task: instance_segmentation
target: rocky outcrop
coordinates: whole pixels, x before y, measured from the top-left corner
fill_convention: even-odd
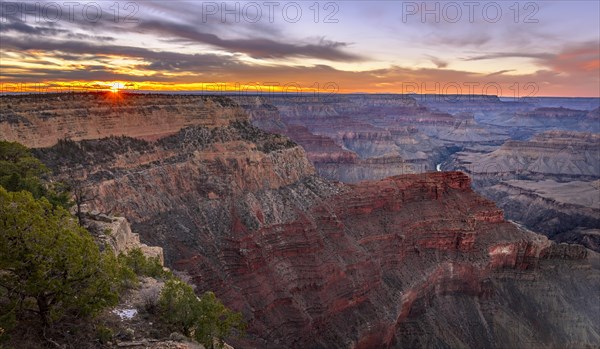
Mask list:
[[[585,247],[595,251],[600,251],[600,229],[596,228],[591,228],[579,227],[559,234],[554,237],[554,240],[561,243],[577,244]]]
[[[51,148],[37,150],[36,154],[45,160],[60,175],[81,180],[88,184],[96,183],[95,192],[105,199],[92,208],[102,212],[113,212],[135,220],[172,209],[169,197],[178,196],[180,202],[199,196],[204,199],[215,200],[245,192],[266,189],[273,189],[292,184],[307,176],[314,174],[314,168],[307,159],[303,150],[287,138],[266,133],[253,127],[246,122],[235,122],[226,127],[215,129],[203,127],[185,128],[176,134],[152,143],[130,138],[111,138],[78,142],[63,142]],[[158,189],[163,193],[158,195]]]
[[[359,159],[353,162],[341,162],[315,163],[319,175],[327,179],[349,183],[356,183],[361,181],[370,180],[374,178],[383,178],[405,174],[410,174],[421,171],[415,170],[416,166],[398,157],[380,157],[382,158]]]
[[[401,154],[392,133],[365,125],[359,128],[365,131],[356,132],[350,131],[345,127],[354,122],[345,123],[343,117],[336,117],[319,120],[319,134],[312,133],[306,126],[291,125],[282,133],[288,136],[306,150],[308,157],[316,168],[318,173],[325,178],[350,183],[371,179],[378,179],[401,174],[420,172],[417,168],[421,161],[427,161],[426,157],[423,152],[417,152],[421,157],[405,159]],[[322,130],[338,130],[327,132]]]
[[[374,95],[364,95],[358,94],[350,95],[332,94],[294,96],[293,94],[285,94],[280,96],[270,96],[265,100],[278,108],[284,120],[300,118],[307,116],[322,117],[339,116],[350,115],[364,112],[365,110],[374,111],[390,110],[403,111],[412,110],[419,107],[417,102],[412,96],[406,95],[386,95],[382,94]]]
[[[336,143],[331,138],[311,133],[305,126],[289,126],[285,133],[287,135],[297,143],[303,147],[307,153],[308,158],[318,167],[319,164],[326,163],[334,163],[338,164],[345,163],[355,163],[359,160],[359,156],[355,152],[345,149]]]
[[[561,118],[580,118],[584,117],[588,114],[587,111],[577,110],[560,107],[541,107],[529,112],[516,114],[520,117],[527,118],[536,118],[540,119],[544,118],[546,119]]]
[[[267,99],[261,96],[233,96],[232,99],[242,108],[248,116],[252,124],[264,130],[275,133],[286,133],[287,126],[281,118],[278,108],[268,102]]]
[[[110,247],[115,254],[125,254],[134,249],[140,249],[145,256],[151,258],[157,258],[163,266],[164,260],[163,248],[156,246],[149,246],[141,242],[138,234],[132,232],[130,224],[125,217],[116,217],[98,213],[99,212],[88,212],[85,214],[86,224],[93,227],[93,231],[100,232],[96,237],[102,245]]]
[[[226,305],[242,312],[250,325],[247,337],[231,343],[240,348],[308,348],[543,347],[591,347],[600,341],[599,306],[595,299],[600,277],[598,266],[590,263],[592,256],[577,248],[557,247],[545,237],[528,232],[504,220],[502,210],[472,191],[469,177],[459,172],[413,174],[351,184],[332,183],[317,176],[303,149],[284,137],[268,134],[240,120],[218,127],[189,126],[172,135],[152,142],[124,137],[61,143],[50,149],[40,149],[35,153],[58,173],[75,175],[98,194],[91,208],[125,215],[146,243],[163,246],[167,266],[188,272],[200,292],[213,289]]]
[[[287,135],[297,143],[303,147],[307,154],[308,158],[314,165],[318,174],[327,179],[336,180],[348,183],[355,183],[364,180],[376,178],[383,178],[400,174],[415,173],[414,165],[396,154],[371,158],[362,158],[356,152],[348,149],[358,150],[351,146],[348,147],[339,145],[332,139],[328,137],[314,134],[309,131],[303,126],[289,126],[283,133]],[[349,135],[344,135],[345,141],[352,142]]]
[[[562,97],[524,97],[520,99],[525,103],[530,104],[536,107],[559,108],[566,108],[574,110],[592,110],[600,107],[600,98],[596,97],[582,97],[576,98]]]

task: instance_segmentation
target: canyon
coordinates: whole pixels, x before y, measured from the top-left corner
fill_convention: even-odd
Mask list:
[[[387,95],[361,96],[306,97],[272,96],[268,99],[281,113],[272,108],[270,114],[262,113],[261,121],[252,121],[256,126],[286,135],[305,148],[318,173],[326,178],[351,183],[405,173],[419,173],[441,169],[466,171],[475,178],[474,189],[493,200],[505,210],[507,217],[559,241],[581,242],[577,232],[598,228],[598,207],[589,207],[583,211],[593,214],[583,227],[576,226],[581,217],[562,203],[541,198],[531,190],[528,196],[501,194],[500,180],[524,179],[519,188],[521,195],[525,190],[525,184],[547,179],[583,185],[599,178],[598,164],[600,140],[596,134],[600,120],[597,98],[545,98],[503,99],[493,96],[413,95],[398,96],[395,101]],[[526,201],[531,207],[533,197],[546,204],[534,210],[520,209]],[[553,190],[576,197],[578,190],[570,191],[564,187],[556,186]],[[264,119],[276,120],[277,127],[269,128]],[[255,97],[254,104],[266,103],[267,98]],[[558,237],[558,233],[563,237],[571,236],[565,241]],[[600,195],[596,188],[589,193]],[[589,241],[590,235],[585,233],[585,241]],[[585,245],[594,248],[596,242]]]
[[[547,188],[572,191],[573,187],[538,183],[537,172],[554,175],[553,180],[578,179],[587,184],[598,175],[593,158],[595,134],[547,133],[528,143],[505,142],[511,133],[499,127],[486,128],[464,109],[459,116],[424,108],[412,96],[334,96],[320,104],[313,98],[123,94],[121,103],[112,104],[110,94],[33,96],[37,101],[21,102],[22,96],[1,96],[0,138],[25,143],[55,172],[55,179],[77,179],[97,195],[89,209],[125,217],[144,244],[163,247],[165,266],[188,273],[200,292],[211,289],[228,306],[242,313],[250,326],[246,337],[229,342],[236,348],[439,348],[451,347],[530,348],[591,348],[600,343],[598,288],[600,284],[599,254],[580,245],[558,243],[505,220],[503,210],[471,188],[511,186],[508,190],[531,190],[517,181],[536,179],[535,196],[567,205],[587,205],[588,211],[573,206],[569,209],[585,215],[590,211],[590,225],[573,227],[573,232],[586,231],[582,244],[593,248],[596,199],[575,202]],[[487,168],[487,160],[504,164],[523,164],[532,177],[516,178],[510,170],[501,181],[488,182],[474,169]],[[544,160],[529,159],[527,150],[511,161],[510,146],[531,149],[550,148]],[[566,164],[553,146],[583,157]],[[460,171],[432,172],[443,161]]]
[[[304,148],[319,174],[325,178],[350,183],[383,178],[394,175],[445,170],[464,171],[474,178],[474,190],[495,201],[505,212],[506,217],[559,241],[585,242],[586,246],[597,250],[597,238],[589,232],[599,228],[599,209],[597,205],[563,203],[552,198],[558,196],[577,201],[582,190],[589,190],[590,195],[600,196],[600,191],[589,184],[600,178],[599,100],[592,98],[499,98],[495,96],[460,95],[343,95],[339,96],[278,96],[238,98],[243,108],[250,111],[258,105],[273,105],[268,113],[250,114],[253,124],[261,128],[288,136]],[[545,196],[534,190],[537,182],[551,179],[559,184],[546,187],[551,194]],[[507,180],[520,180],[517,192]],[[578,212],[585,212],[586,219]]]
[[[394,175],[434,171],[439,163],[457,149],[464,146],[483,147],[502,144],[509,136],[500,128],[484,128],[474,118],[473,114],[465,112],[455,115],[430,109],[418,103],[416,97],[409,95],[358,95],[302,96],[287,95],[259,97],[238,97],[234,98],[249,114],[254,125],[265,130],[286,135],[306,149],[318,173],[326,178],[349,183],[383,178]],[[259,105],[271,105],[270,113],[256,112]]]

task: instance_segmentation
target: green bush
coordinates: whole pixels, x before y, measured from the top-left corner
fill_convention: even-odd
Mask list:
[[[161,318],[167,323],[173,326],[187,336],[190,336],[197,324],[200,310],[198,299],[190,285],[178,280],[168,280],[163,289],[159,301],[159,306],[161,310]]]
[[[50,174],[50,170],[39,160],[33,156],[28,148],[18,143],[14,142],[0,141],[0,186],[3,186],[7,191],[14,192],[24,190],[28,191],[37,199],[45,196],[51,204],[68,208],[71,204],[66,186],[61,183],[51,183],[43,179]]]
[[[173,279],[167,281],[161,293],[159,304],[162,320],[187,336],[191,336],[208,349],[222,348],[226,337],[236,331],[238,335],[244,332],[246,326],[240,313],[233,312],[224,306],[212,292],[207,292],[198,299],[191,286],[179,280]]]
[[[240,334],[244,332],[246,326],[241,313],[232,311],[224,306],[217,298],[213,292],[206,292],[200,298],[200,314],[198,324],[195,330],[194,338],[208,348],[223,348],[224,340],[233,330],[237,330]]]
[[[8,192],[0,186],[0,267],[0,302],[3,306],[0,312],[0,318],[15,317],[17,321],[29,313],[37,314],[42,326],[46,326],[62,318],[65,313],[70,312],[79,316],[93,315],[105,307],[116,304],[118,296],[115,284],[118,274],[113,253],[108,251],[102,254],[89,233],[78,225],[73,216],[63,208],[51,205],[46,198],[36,199],[28,192]]]
[[[138,280],[137,276],[133,270],[128,266],[122,262],[119,258],[115,256],[114,251],[109,248],[105,251],[106,253],[105,262],[108,268],[114,271],[113,282],[114,286],[119,294],[124,290],[133,288],[138,285]]]
[[[102,325],[97,327],[96,332],[96,336],[98,341],[102,344],[106,344],[113,339],[114,333],[112,329]]]
[[[146,257],[139,247],[131,250],[126,254],[121,253],[119,256],[119,262],[123,265],[131,269],[135,275],[152,277],[156,278],[163,277],[166,275],[158,257]]]

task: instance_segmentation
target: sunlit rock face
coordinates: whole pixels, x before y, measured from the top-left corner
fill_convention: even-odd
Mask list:
[[[164,265],[164,259],[163,248],[156,246],[149,246],[141,242],[139,234],[132,232],[130,224],[125,217],[116,217],[103,214],[96,212],[85,212],[85,225],[91,230],[98,232],[96,236],[98,242],[102,248],[109,247],[117,255],[123,253],[125,254],[134,249],[140,249],[145,256],[152,258],[157,258],[161,265]]]
[[[35,152],[61,176],[77,176],[99,197],[89,205],[98,212],[110,211],[128,218],[145,243],[163,247],[166,266],[189,272],[199,291],[212,290],[229,306],[243,313],[250,326],[246,337],[231,343],[240,348],[426,348],[435,347],[552,348],[592,346],[600,340],[597,294],[600,277],[597,255],[579,246],[558,245],[543,236],[528,232],[503,219],[503,212],[491,202],[472,191],[470,178],[462,172],[411,174],[352,184],[333,183],[318,176],[304,149],[283,136],[266,133],[239,118],[217,126],[190,126],[155,141],[124,137],[61,143]],[[313,138],[319,147],[333,147],[327,140]]]
[[[2,113],[0,120],[0,139],[19,142],[29,147],[47,147],[56,144],[59,139],[67,138],[73,140],[96,139],[111,136],[125,136],[154,140],[176,132],[183,127],[194,125],[209,127],[226,125],[230,121],[245,117],[240,108],[229,99],[218,97],[208,98],[200,96],[116,93],[76,93],[3,96],[0,100],[0,109]]]

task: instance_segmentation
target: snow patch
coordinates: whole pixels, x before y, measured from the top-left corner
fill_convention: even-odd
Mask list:
[[[117,315],[123,320],[131,320],[137,313],[138,312],[137,309],[130,308],[128,309],[117,309],[113,310],[113,313]]]

